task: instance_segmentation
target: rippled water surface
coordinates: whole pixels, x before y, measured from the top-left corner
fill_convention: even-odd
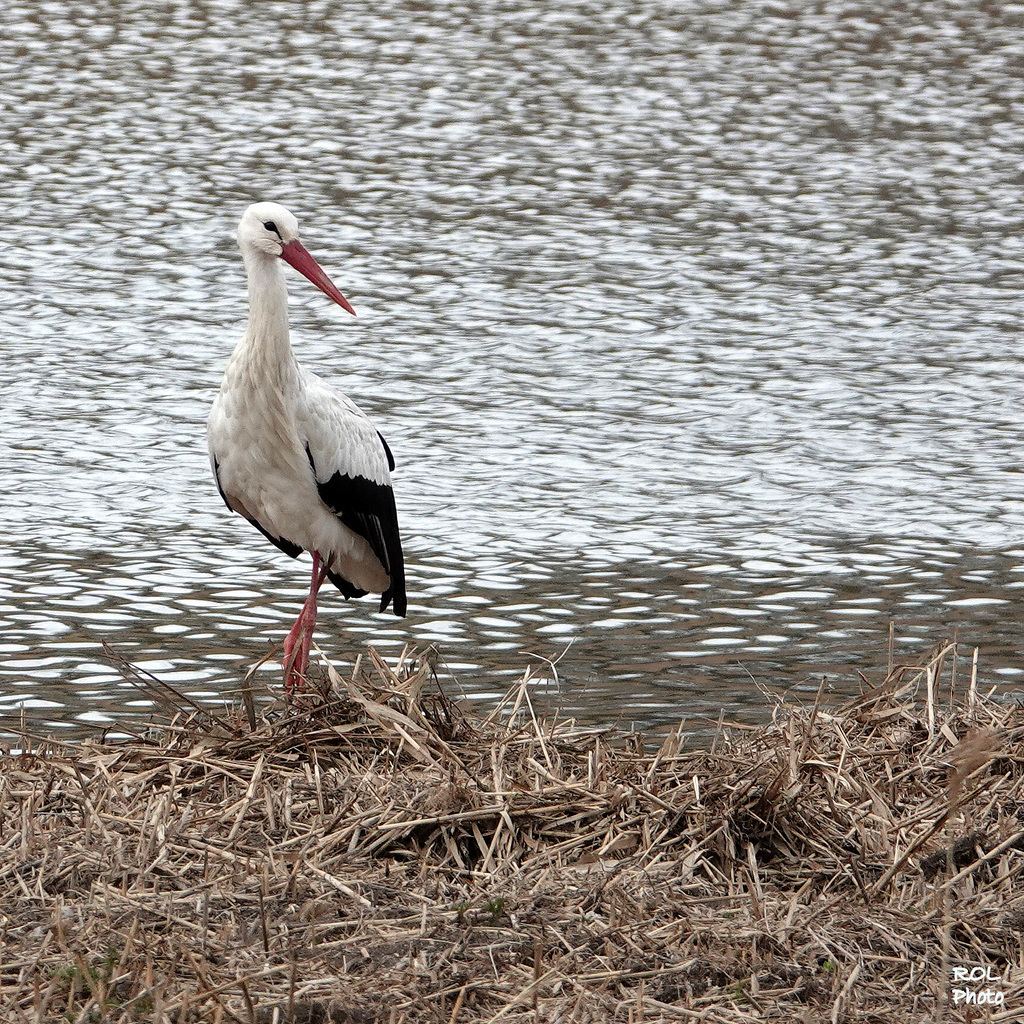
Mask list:
[[[949,634],[980,650],[981,679],[1010,692],[1019,685],[1024,608],[1020,332],[1024,278],[1024,6],[943,2],[585,2],[13,3],[0,8],[0,285],[5,313],[0,368],[4,492],[0,582],[0,713],[68,731],[147,714],[149,706],[102,657],[103,640],[161,678],[202,699],[225,695],[286,631],[305,593],[307,567],[278,553],[220,503],[206,466],[204,421],[224,363],[245,321],[244,284],[233,228],[248,201],[277,198],[298,213],[306,242],[358,309],[353,321],[293,274],[292,330],[299,357],[357,398],[391,442],[410,573],[411,614],[403,621],[328,595],[318,639],[335,660],[349,663],[368,639],[392,655],[406,642],[436,642],[467,693],[492,698],[529,665],[560,657],[557,681],[538,686],[538,699],[592,722],[666,723],[687,715],[764,716],[767,688],[815,687],[824,673],[840,692],[885,664],[889,620],[896,620],[897,657],[914,657]]]

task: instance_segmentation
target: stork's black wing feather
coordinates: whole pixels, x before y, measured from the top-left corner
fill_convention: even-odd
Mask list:
[[[400,538],[394,493],[389,483],[377,483],[360,476],[353,476],[336,472],[327,482],[316,484],[321,499],[338,517],[345,526],[365,538],[390,577],[391,585],[381,596],[380,611],[384,611],[391,602],[396,615],[405,616],[407,605],[405,587],[404,560]]]
[[[364,538],[390,578],[390,584],[381,597],[381,612],[391,604],[396,615],[406,615],[405,573],[395,500],[388,471],[395,466],[388,444],[369,420],[350,399],[329,387],[308,371],[302,375],[306,390],[298,411],[299,436],[303,439],[320,498],[348,529]]]
[[[337,573],[329,571],[328,578],[333,585],[341,592],[346,599],[353,598],[359,598],[364,596],[369,592],[356,587],[343,577]]]
[[[295,559],[303,551],[302,547],[284,538],[275,537],[270,533],[259,523],[255,520],[248,517],[244,517],[249,522],[268,540],[286,554]]]
[[[395,461],[389,445],[383,435],[377,430],[377,435],[380,440],[387,458],[389,470],[393,472],[395,469]]]

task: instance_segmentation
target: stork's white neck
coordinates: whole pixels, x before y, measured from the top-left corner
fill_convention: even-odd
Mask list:
[[[247,273],[249,306],[249,319],[245,339],[248,347],[269,363],[282,365],[291,363],[294,358],[289,339],[287,290],[284,271],[279,258],[251,250],[243,250],[243,257]]]

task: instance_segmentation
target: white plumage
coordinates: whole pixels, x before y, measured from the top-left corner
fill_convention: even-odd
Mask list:
[[[248,329],[227,363],[223,383],[209,417],[208,437],[211,466],[227,507],[245,517],[276,545],[293,556],[306,549],[315,557],[309,597],[285,644],[285,681],[290,691],[305,674],[316,611],[316,593],[326,576],[349,598],[369,592],[381,594],[381,612],[391,603],[397,615],[406,614],[404,566],[390,473],[394,466],[388,444],[354,403],[297,363],[289,340],[286,284],[281,260],[288,262],[343,308],[354,311],[298,239],[297,221],[284,207],[273,203],[255,203],[245,211],[237,233],[247,273],[250,311]]]

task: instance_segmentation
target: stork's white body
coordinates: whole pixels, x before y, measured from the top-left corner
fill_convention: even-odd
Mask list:
[[[389,577],[366,539],[345,526],[319,495],[316,484],[330,479],[336,472],[363,477],[378,485],[391,486],[386,455],[377,433],[364,413],[349,399],[323,384],[316,376],[299,365],[291,353],[267,363],[264,352],[245,338],[240,342],[230,360],[209,420],[209,445],[216,476],[230,508],[258,524],[273,537],[307,550],[320,552],[329,567],[361,590],[381,594],[389,587]],[[273,378],[274,388],[258,385]]]
[[[404,569],[389,468],[392,464],[389,448],[364,413],[350,400],[298,364],[290,344],[283,257],[348,310],[352,310],[298,241],[296,221],[284,208],[269,202],[249,207],[239,227],[239,240],[247,272],[250,309],[248,328],[232,354],[208,422],[210,462],[225,502],[290,555],[305,550],[318,556],[326,574],[348,597],[370,592],[384,595],[381,611],[391,599],[397,614],[405,614]]]

